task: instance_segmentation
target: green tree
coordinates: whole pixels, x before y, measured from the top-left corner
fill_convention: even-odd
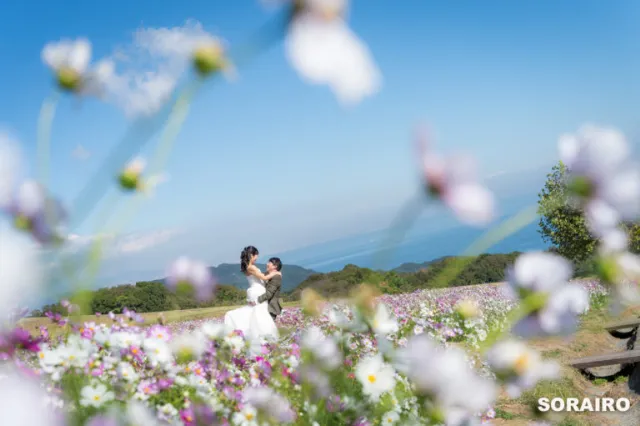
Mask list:
[[[570,204],[566,185],[568,171],[564,163],[558,162],[547,176],[546,183],[539,194],[538,211],[541,217],[539,223],[539,231],[544,241],[551,244],[553,251],[571,260],[576,264],[582,264],[593,256],[597,241],[591,235],[587,227],[582,211]],[[620,226],[629,234],[630,250],[634,252],[640,251],[640,226],[636,224],[624,224]]]

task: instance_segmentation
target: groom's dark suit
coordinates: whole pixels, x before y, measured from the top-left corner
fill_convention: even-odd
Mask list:
[[[262,303],[268,300],[268,309],[270,314],[274,320],[281,313],[282,309],[279,299],[282,281],[281,275],[275,275],[274,277],[267,281],[265,288],[266,288],[266,292],[257,299],[258,303]]]

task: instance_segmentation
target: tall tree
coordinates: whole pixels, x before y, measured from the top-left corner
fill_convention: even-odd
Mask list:
[[[590,258],[594,253],[597,241],[591,235],[587,227],[582,211],[570,204],[566,185],[568,171],[564,163],[560,162],[548,174],[544,187],[538,195],[538,211],[541,217],[539,223],[539,232],[545,242],[550,243],[555,251],[576,263],[582,262]],[[640,251],[640,224],[625,224],[621,225],[624,230],[628,232],[631,251],[636,252]]]

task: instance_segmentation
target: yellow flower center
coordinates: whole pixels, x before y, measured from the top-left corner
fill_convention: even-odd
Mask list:
[[[98,401],[100,400],[100,396],[98,395],[96,395],[93,397],[94,401]]]
[[[253,413],[246,413],[245,418],[249,421],[253,420],[254,416]]]
[[[40,352],[38,355],[40,359],[43,359],[45,355],[44,352]]]
[[[371,374],[369,375],[368,375],[367,379],[371,384],[375,383],[377,379],[375,375]]]
[[[514,370],[519,374],[523,374],[526,370],[528,367],[530,363],[530,359],[529,355],[525,353],[525,354],[520,355],[515,361],[514,366]]]

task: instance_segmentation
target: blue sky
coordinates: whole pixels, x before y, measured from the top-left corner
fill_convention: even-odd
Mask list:
[[[640,55],[639,3],[632,1],[561,0],[555,1],[464,0],[449,2],[361,0],[353,2],[348,20],[353,29],[368,45],[384,77],[380,93],[351,108],[342,107],[327,88],[305,84],[290,67],[279,44],[240,71],[236,82],[219,82],[198,97],[179,136],[166,173],[171,177],[122,230],[151,243],[170,240],[174,234],[188,235],[179,249],[214,263],[233,260],[242,246],[259,243],[265,252],[277,252],[384,227],[397,207],[416,189],[411,139],[416,124],[427,123],[434,129],[438,145],[444,152],[467,151],[476,156],[483,176],[500,180],[503,194],[535,194],[539,179],[528,179],[533,170],[540,175],[557,159],[556,143],[559,133],[576,130],[584,122],[616,126],[634,139],[638,134]],[[206,30],[227,40],[231,46],[244,40],[274,14],[257,1],[166,1],[69,2],[5,2],[0,5],[0,57],[5,58],[0,73],[0,123],[20,136],[27,161],[34,165],[37,115],[42,101],[51,91],[51,75],[39,57],[46,42],[83,36],[92,40],[95,58],[110,56],[116,47],[131,44],[133,32],[143,28],[174,28],[196,19]],[[115,106],[64,99],[59,107],[53,127],[52,185],[55,193],[70,203],[131,123]],[[102,230],[94,217],[73,233],[90,236]],[[91,155],[84,160],[72,155],[79,145]],[[151,154],[153,143],[140,154]]]

